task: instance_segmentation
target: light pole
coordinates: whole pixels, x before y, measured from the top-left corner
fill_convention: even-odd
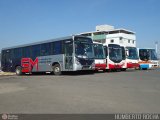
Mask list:
[[[156,54],[158,51],[158,41],[156,41],[155,44]]]

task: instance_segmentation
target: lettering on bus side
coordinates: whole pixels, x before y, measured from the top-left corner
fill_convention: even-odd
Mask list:
[[[22,58],[21,60],[22,72],[31,72],[34,66],[36,66],[36,70],[38,71],[38,59],[37,57],[34,61],[30,58]]]

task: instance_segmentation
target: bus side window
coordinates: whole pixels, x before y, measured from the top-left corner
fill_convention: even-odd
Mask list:
[[[25,58],[26,56],[26,58],[31,57],[31,47],[29,46],[25,47],[22,48],[22,54],[24,55],[21,55]]]
[[[108,47],[106,46],[104,46],[105,55],[107,58],[108,54]]]
[[[68,39],[68,40],[63,41],[63,54],[65,54],[71,56],[73,52],[73,43],[72,39]]]
[[[57,41],[53,43],[53,53],[54,55],[58,54],[62,54],[62,41]]]
[[[5,69],[6,64],[5,66],[6,60],[6,50],[2,50],[1,55],[1,66],[0,67],[2,67],[2,70],[6,70]]]
[[[122,51],[122,59],[125,60],[126,58],[126,52],[124,47],[121,47]]]
[[[22,54],[22,48],[15,48],[14,51],[14,57],[13,55],[14,58],[19,60],[20,58],[21,60]]]
[[[50,43],[45,43],[41,45],[41,50],[40,55],[44,56],[51,55],[52,44]]]
[[[32,55],[32,59],[34,59],[39,56],[40,56],[40,45],[35,45],[31,46]]]
[[[1,52],[1,59],[2,65],[5,61],[5,58],[4,60],[5,56],[5,51],[3,49]]]
[[[13,50],[11,49],[7,49],[9,50],[3,50],[2,53],[2,57],[1,55],[2,59],[1,58],[2,62],[1,60],[2,65],[1,63],[2,69],[2,70],[6,71],[10,71],[11,69],[12,64],[13,66],[13,56],[12,58],[13,54]]]

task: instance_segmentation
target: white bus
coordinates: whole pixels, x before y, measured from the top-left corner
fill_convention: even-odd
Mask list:
[[[132,68],[139,69],[140,65],[139,67],[139,59],[138,52],[136,47],[126,47],[126,68]]]
[[[120,45],[113,42],[115,41],[111,40],[107,40],[107,38],[108,32],[106,31],[96,31],[92,32],[88,32],[79,34],[84,36],[91,37],[95,43],[96,42],[102,43],[105,49],[106,59],[107,67],[106,65],[106,70],[121,70],[123,66],[125,63],[124,61],[123,63],[122,56],[122,50]]]
[[[40,42],[12,47],[2,49],[1,54],[2,52],[1,63],[2,71],[6,72],[7,71],[14,72],[18,75],[20,75],[24,73],[41,72],[52,72],[56,75],[60,75],[63,71],[69,71],[90,70],[94,70],[95,66],[94,60],[93,43],[92,39],[82,36],[67,36],[69,37],[65,37],[56,39],[47,40]]]
[[[97,42],[93,42],[94,49],[94,53],[95,57],[94,56],[95,62],[95,69],[96,71],[101,70],[105,71],[106,69],[106,58],[104,49],[103,44]]]
[[[104,44],[104,46],[107,58],[106,56],[107,64],[107,65],[106,69],[110,71],[111,70],[121,70],[123,67],[124,63],[123,62],[122,53],[122,49],[120,45],[114,44]]]
[[[140,69],[150,69],[154,68],[159,67],[159,62],[157,57],[157,53],[156,53],[155,49],[149,48],[140,48],[139,51],[139,59]]]

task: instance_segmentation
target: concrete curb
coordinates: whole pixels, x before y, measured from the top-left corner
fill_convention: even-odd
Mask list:
[[[4,76],[11,75],[15,75],[15,73],[11,72],[6,72],[0,71],[0,76]]]

